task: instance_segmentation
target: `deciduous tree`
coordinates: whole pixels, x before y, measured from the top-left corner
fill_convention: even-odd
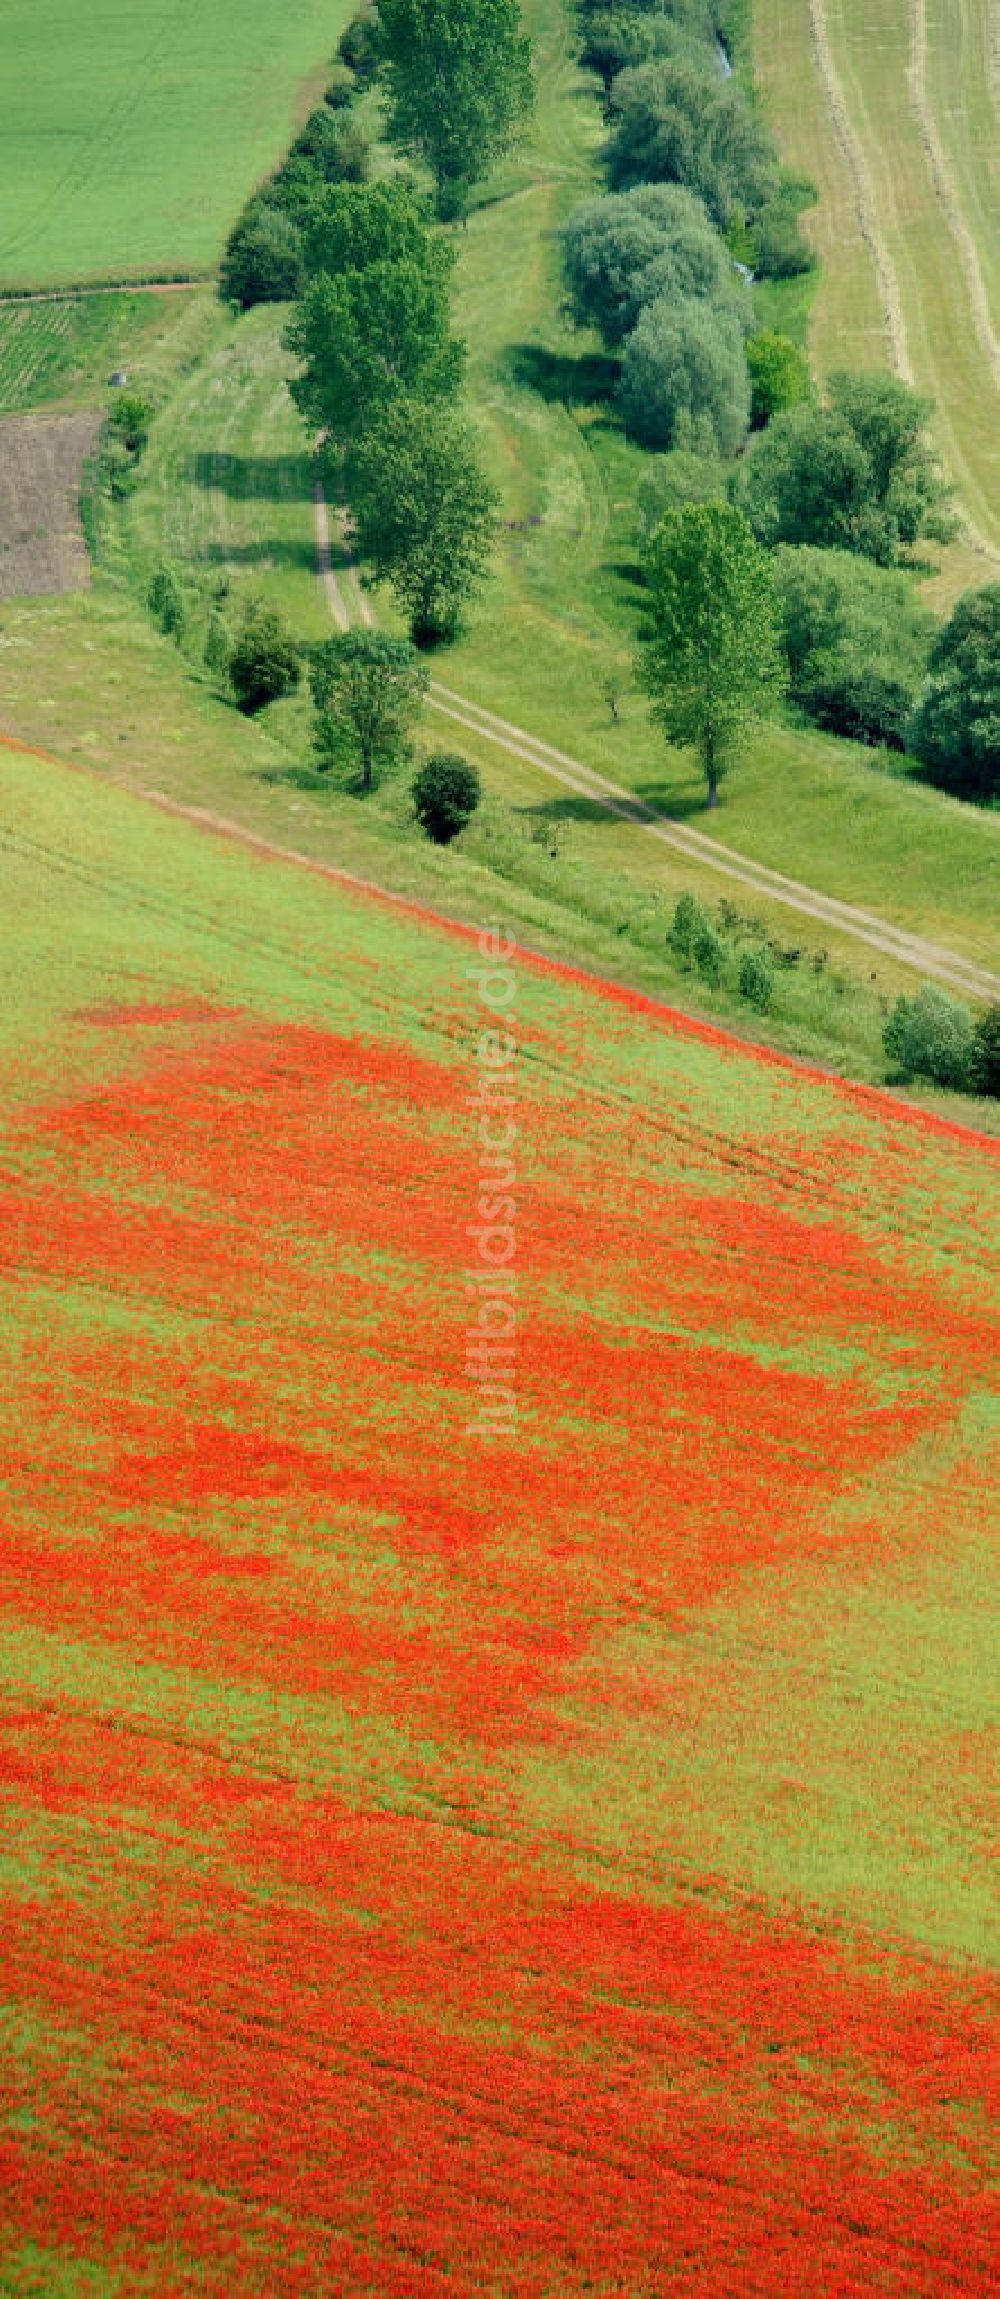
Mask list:
[[[719,783],[751,725],[781,693],[783,676],[772,575],[768,556],[757,543],[743,514],[728,504],[689,504],[666,514],[651,541],[646,569],[649,592],[649,630],[640,665],[642,679],[653,698],[654,712],[670,741],[696,747],[707,781],[709,806],[717,803]]]
[[[409,615],[414,642],[422,646],[455,634],[463,602],[483,579],[495,531],[497,498],[480,467],[472,431],[453,410],[401,398],[387,406],[378,423],[365,431],[349,459],[347,477],[359,556],[370,563],[377,577],[390,580]]]
[[[425,160],[434,177],[439,216],[450,220],[465,214],[471,185],[486,175],[511,143],[532,105],[530,43],[521,30],[517,0],[379,0],[380,39],[388,94],[388,133],[406,150]]]
[[[359,766],[362,791],[367,794],[373,789],[378,766],[396,753],[418,711],[429,677],[410,643],[373,630],[351,630],[327,641],[315,651],[310,673],[311,691],[316,708],[315,743],[321,766],[328,767],[351,756]]]

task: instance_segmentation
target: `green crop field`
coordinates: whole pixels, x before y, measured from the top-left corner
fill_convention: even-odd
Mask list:
[[[98,291],[70,296],[32,297],[0,303],[0,413],[15,413],[43,406],[63,408],[99,404],[106,398],[110,373],[126,370],[131,384],[146,377],[154,354],[173,318],[183,310],[188,292],[182,289],[167,299],[143,291]]]
[[[996,224],[1000,137],[1000,96],[988,0],[962,0],[953,10],[929,9],[923,0],[753,0],[755,74],[787,160],[812,174],[821,196],[808,221],[823,264],[809,332],[813,359],[821,375],[840,365],[890,365],[935,400],[935,431],[959,497],[968,533],[949,558],[938,596],[995,578],[1000,567],[1000,265]]]
[[[129,8],[111,12],[91,0],[6,0],[2,24],[4,116],[0,139],[0,285],[39,287],[63,282],[202,274],[217,263],[224,236],[247,194],[285,148],[309,83],[318,88],[349,11],[347,0],[296,0],[295,6],[273,5],[271,0],[232,0],[225,8],[189,5],[189,0],[134,0]]]

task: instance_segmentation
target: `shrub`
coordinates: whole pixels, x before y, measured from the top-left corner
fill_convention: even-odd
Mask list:
[[[183,593],[176,572],[166,564],[161,564],[153,573],[147,589],[147,606],[164,634],[179,639],[184,629],[186,614]]]
[[[300,294],[304,281],[301,232],[292,218],[277,204],[265,201],[252,203],[240,218],[227,243],[220,271],[220,295],[243,311],[261,303],[291,300]]]
[[[1000,583],[963,593],[936,641],[929,659],[927,684],[911,729],[912,746],[933,780],[960,797],[981,800],[1000,797]]]
[[[694,939],[693,950],[694,963],[701,977],[712,986],[717,986],[721,982],[726,953],[726,945],[715,929],[707,922]]]
[[[291,692],[298,683],[301,673],[300,653],[275,610],[260,605],[248,610],[243,627],[232,648],[229,659],[229,675],[239,708],[246,716],[254,715],[270,703]]]
[[[459,755],[440,752],[431,755],[415,777],[412,787],[415,813],[426,833],[436,844],[447,844],[464,828],[479,804],[481,795],[480,777],[476,768]]]
[[[230,635],[222,615],[215,609],[208,619],[203,650],[203,659],[212,676],[220,680],[228,680],[231,649]]]
[[[803,274],[814,268],[815,257],[802,236],[795,206],[787,197],[780,194],[764,205],[753,226],[751,238],[754,271],[761,277],[785,279]]]
[[[809,369],[802,352],[787,336],[775,331],[762,330],[748,340],[746,354],[751,387],[751,426],[756,429],[765,426],[775,414],[808,398],[810,391]]]
[[[884,1028],[883,1041],[886,1056],[903,1078],[922,1077],[934,1083],[958,1090],[968,1090],[974,1081],[976,1042],[971,1014],[965,1006],[933,986],[925,985],[911,998],[900,996]]]
[[[669,942],[676,956],[689,966],[695,962],[695,948],[700,939],[712,930],[708,915],[696,898],[689,894],[683,894],[677,900],[668,937]]]
[[[137,394],[124,393],[116,399],[110,418],[111,429],[131,456],[139,457],[146,447],[152,410],[148,402]]]
[[[1000,1099],[1000,1004],[994,1002],[978,1018],[974,1027],[973,1081],[977,1092],[985,1096]]]
[[[365,83],[376,77],[380,62],[377,13],[374,7],[362,5],[351,19],[342,34],[338,46],[338,57],[353,73],[358,81]]]
[[[743,951],[740,960],[738,974],[738,987],[740,996],[760,1012],[766,1012],[770,1006],[773,993],[773,972],[768,953],[762,948],[753,948]]]
[[[903,571],[883,569],[848,552],[783,546],[774,555],[792,697],[827,730],[870,744],[883,743],[898,751],[903,749],[909,720],[923,677],[935,622]]]
[[[324,93],[324,102],[332,111],[340,111],[349,108],[353,100],[355,89],[355,78],[347,64],[339,61],[331,69],[331,74]]]
[[[725,247],[702,202],[694,193],[672,184],[644,184],[620,194],[588,199],[575,209],[563,234],[563,261],[572,312],[578,324],[596,326],[610,348],[619,345],[631,331],[644,307],[662,295],[692,295],[740,311],[749,325],[749,307]]]

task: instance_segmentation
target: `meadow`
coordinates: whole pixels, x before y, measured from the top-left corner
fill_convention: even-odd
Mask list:
[[[224,9],[140,0],[113,14],[88,2],[69,11],[58,0],[9,0],[3,14],[5,124],[0,143],[0,286],[29,287],[205,274],[215,269],[226,232],[249,192],[287,147],[294,126],[323,87],[327,65],[350,10],[346,0],[298,0],[295,8],[275,7],[266,0],[234,0]]]
[[[983,1309],[996,1235],[996,1150],[973,1134],[755,1050],[638,997],[517,951],[503,1020],[516,1042],[516,1438],[471,1434],[479,1392],[466,1364],[481,1152],[473,1100],[484,1005],[475,932],[206,836],[93,775],[0,753],[5,882],[0,951],[23,987],[1,1016],[4,1540],[0,2056],[0,2280],[5,2291],[356,2293],[774,2293],[984,2294],[992,2288],[986,2188],[992,2010],[986,1846],[987,1522],[997,1340]]]
[[[956,486],[967,532],[948,554],[933,593],[944,603],[963,587],[996,580],[1000,562],[1000,286],[995,227],[999,119],[988,0],[963,0],[955,11],[928,11],[924,0],[879,0],[753,0],[753,61],[756,80],[788,163],[809,170],[821,195],[806,224],[823,264],[810,318],[809,347],[820,376],[839,366],[890,366],[935,400],[935,433]]]

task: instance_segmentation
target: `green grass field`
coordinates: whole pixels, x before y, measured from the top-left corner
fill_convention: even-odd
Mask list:
[[[191,7],[185,0],[134,0],[131,8],[110,13],[91,0],[78,0],[70,11],[58,0],[8,0],[3,12],[4,123],[0,139],[0,285],[39,287],[79,281],[181,276],[214,268],[227,231],[247,194],[285,149],[309,86],[319,89],[349,9],[347,0],[295,0],[295,6],[274,6],[271,0],[230,0],[228,7]]]
[[[822,272],[810,323],[810,350],[820,376],[841,365],[891,365],[934,399],[936,432],[969,532],[948,554],[931,595],[945,604],[963,587],[996,579],[1000,561],[1000,265],[997,258],[996,203],[1000,110],[987,0],[963,0],[951,11],[929,10],[921,0],[753,0],[754,72],[787,161],[810,172],[821,196],[806,222],[821,257]]]

